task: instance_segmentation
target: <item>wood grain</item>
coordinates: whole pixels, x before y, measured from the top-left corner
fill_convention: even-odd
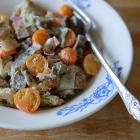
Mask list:
[[[0,129],[0,140],[48,140],[46,139],[53,140],[140,140],[140,124],[138,123],[129,116],[119,96],[118,96],[103,109],[94,115],[86,119],[72,125],[60,128],[50,130],[46,131],[38,131],[34,132],[7,130],[9,129]],[[134,59],[133,68],[126,84],[126,85],[140,100],[140,17],[140,0],[108,0],[108,1],[120,14],[123,17],[131,32],[132,37],[134,45]]]

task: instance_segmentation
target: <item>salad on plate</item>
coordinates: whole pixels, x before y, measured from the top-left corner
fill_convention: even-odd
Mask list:
[[[10,18],[0,12],[0,104],[15,108],[28,113],[32,113],[36,111],[41,107],[49,108],[58,106],[62,105],[66,103],[73,98],[81,93],[86,88],[92,77],[96,76],[100,68],[100,64],[98,60],[91,49],[90,42],[85,38],[84,24],[74,15],[71,7],[67,5],[63,5],[56,11],[52,11],[44,9],[35,3],[29,0],[27,0],[18,5],[17,5]]]

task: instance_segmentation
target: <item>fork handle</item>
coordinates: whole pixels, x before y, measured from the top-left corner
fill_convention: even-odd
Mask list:
[[[134,119],[137,119],[135,120],[140,121],[140,103],[128,90],[121,82],[119,79],[109,66],[96,46],[89,32],[88,34],[87,32],[86,36],[87,38],[91,43],[92,48],[98,58],[100,62],[103,66],[107,72],[110,76],[112,80],[116,86],[116,87],[118,90],[119,94],[121,97],[130,115],[132,115]]]

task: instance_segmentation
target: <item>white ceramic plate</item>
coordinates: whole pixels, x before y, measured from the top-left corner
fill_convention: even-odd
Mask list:
[[[117,94],[116,89],[114,85],[109,77],[102,67],[98,75],[91,84],[91,86],[82,94],[73,100],[71,102],[60,107],[48,110],[43,110],[34,114],[26,114],[15,109],[8,108],[6,107],[0,106],[0,127],[7,128],[23,130],[33,130],[48,129],[62,126],[67,125],[85,118],[99,110],[109,102],[110,102],[112,98]],[[54,10],[56,10],[61,4],[72,1],[79,5],[89,16],[95,20],[99,30],[99,34],[102,41],[103,54],[117,74],[120,76],[122,81],[125,82],[129,74],[131,68],[133,55],[132,42],[128,30],[126,26],[120,17],[106,2],[98,0],[38,0],[40,4],[41,4],[47,8]],[[21,0],[5,0],[0,3],[0,10],[10,15],[10,14],[13,9]]]

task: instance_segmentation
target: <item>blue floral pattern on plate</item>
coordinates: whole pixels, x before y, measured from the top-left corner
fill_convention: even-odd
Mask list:
[[[76,4],[76,5],[82,9],[86,9],[90,7],[91,7],[91,0],[63,0],[66,2],[72,2]]]
[[[89,106],[95,104],[97,104],[106,99],[112,94],[115,88],[115,86],[108,74],[107,74],[106,78],[106,82],[98,87],[97,88],[95,91],[93,91],[91,95],[88,96],[90,97],[85,98],[78,103],[74,105],[70,106],[67,106],[61,109],[57,112],[57,115],[62,116],[66,116],[72,113],[77,112],[81,112],[87,108]],[[118,76],[120,78],[122,71],[123,68],[120,66],[119,65],[119,61],[118,61],[114,62],[114,63],[112,67],[112,69]]]

